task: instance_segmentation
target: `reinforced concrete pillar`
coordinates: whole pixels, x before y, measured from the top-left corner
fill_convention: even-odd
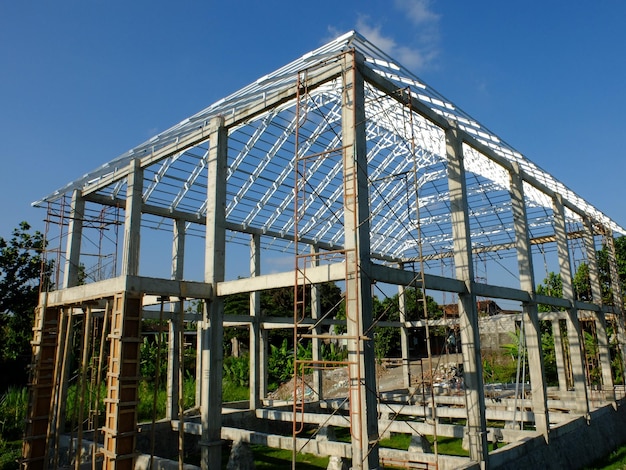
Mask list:
[[[379,468],[377,406],[374,347],[372,325],[372,301],[371,292],[369,222],[369,191],[368,184],[364,82],[358,66],[363,63],[364,57],[353,51],[345,54],[343,66],[342,121],[344,188],[344,243],[346,255],[346,280],[345,295],[350,391],[350,417],[352,440],[352,465],[355,470]]]
[[[532,402],[536,428],[548,441],[549,427],[549,417],[547,405],[547,397],[543,356],[541,344],[541,332],[538,317],[538,311],[535,299],[536,291],[531,250],[522,174],[518,164],[514,162],[513,170],[510,174],[510,192],[516,239],[518,266],[520,279],[520,288],[530,294],[530,301],[522,304],[524,326],[527,346],[531,384]]]
[[[589,410],[587,384],[585,376],[584,355],[583,347],[584,343],[578,317],[578,312],[575,306],[576,298],[572,282],[572,274],[571,259],[566,228],[564,206],[562,200],[562,196],[557,194],[554,199],[554,220],[555,234],[562,284],[563,298],[570,302],[571,307],[567,309],[566,323],[567,335],[569,346],[569,357],[572,370],[573,385],[576,402],[576,410],[583,414],[587,414]],[[559,332],[558,344],[561,345],[559,322],[555,321]],[[562,388],[561,372],[559,367],[559,383]],[[553,335],[557,334],[556,329],[553,328]],[[555,347],[558,339],[555,335]],[[566,391],[566,387],[561,389]]]
[[[321,309],[321,298],[319,284],[311,284],[311,315],[315,324],[312,341],[312,359],[315,365],[312,372],[313,376],[313,396],[320,401],[323,397],[323,368],[320,363],[322,359],[321,352],[321,348],[322,342],[319,337],[322,333],[321,325],[318,322],[322,314]],[[319,256],[311,256],[312,266],[319,266]],[[316,246],[312,244],[310,253],[315,254],[318,250]]]
[[[403,383],[405,388],[409,389],[411,385],[411,376],[409,356],[409,349],[408,330],[406,326],[406,290],[405,286],[398,286],[399,316],[400,321],[402,325],[400,328],[401,350],[403,379]],[[403,269],[403,265],[401,264],[399,269]]]
[[[140,239],[141,212],[143,201],[142,202],[143,180],[143,169],[141,168],[139,159],[133,159],[130,164],[130,171],[127,180],[127,187],[124,228],[124,239],[122,256],[121,275],[135,276],[139,274]]]
[[[469,448],[471,460],[483,463],[487,467],[489,458],[488,451],[482,364],[480,349],[480,340],[476,296],[474,292],[474,275],[468,209],[466,178],[463,157],[462,141],[458,136],[457,129],[453,127],[445,131],[447,157],[448,161],[448,183],[450,198],[451,217],[454,255],[455,273],[457,279],[464,282],[466,286],[466,292],[459,295],[459,321],[464,371],[465,394]]]
[[[171,318],[168,322],[169,331],[168,342],[167,393],[166,419],[177,419],[179,414],[179,389],[181,377],[180,376],[180,349],[184,347],[184,342],[182,338],[183,333],[181,329],[182,324],[180,316],[185,314],[180,301],[171,303]],[[185,241],[185,222],[180,219],[175,219],[173,227],[172,266],[171,278],[174,280],[182,280],[184,271]]]
[[[611,281],[611,289],[613,296],[614,318],[614,324],[617,346],[621,354],[622,377],[626,374],[626,356],[624,353],[624,347],[626,343],[626,334],[624,322],[624,302],[620,279],[617,264],[616,254],[614,240],[612,232],[609,227],[605,227],[605,236],[608,253],[608,258]]]
[[[596,327],[596,338],[598,347],[600,368],[601,368],[602,388],[605,398],[610,401],[615,401],[615,395],[612,375],[610,353],[606,328],[606,321],[604,312],[602,310],[603,300],[596,254],[596,250],[594,238],[594,230],[592,222],[586,218],[585,223],[584,237],[583,236],[586,249],[589,271],[589,279],[591,287],[593,303],[598,307],[594,312],[594,320]]]
[[[252,317],[252,321],[250,325],[250,355],[249,359],[250,389],[250,408],[254,410],[260,407],[261,401],[264,397],[261,393],[261,388],[262,379],[265,375],[265,365],[262,360],[261,349],[261,300],[260,291],[255,291],[250,293],[250,314]],[[260,235],[252,234],[250,242],[250,274],[252,278],[261,274]]]
[[[85,202],[79,189],[75,189],[72,195],[71,203],[67,245],[63,284],[62,287],[65,288],[77,286],[79,282],[80,266],[80,256]]]
[[[224,300],[217,296],[217,285],[224,280],[225,268],[225,214],[228,129],[224,126],[224,117],[216,117],[211,120],[210,126],[208,166],[205,254],[205,281],[211,288],[206,300],[204,312],[201,350],[202,358],[201,419],[202,433],[200,442],[201,450],[201,465],[203,470],[221,467],[222,380],[223,354],[223,328]]]

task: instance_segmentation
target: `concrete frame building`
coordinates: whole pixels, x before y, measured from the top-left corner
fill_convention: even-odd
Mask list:
[[[89,418],[98,436],[90,458],[102,459],[104,469],[131,469],[137,462],[137,411],[142,317],[169,322],[167,419],[184,442],[184,433],[200,435],[202,469],[221,466],[222,441],[238,434],[222,414],[223,328],[236,325],[250,329],[250,394],[247,412],[258,418],[292,420],[294,436],[270,444],[314,452],[311,441],[296,432],[306,424],[339,425],[350,428],[351,444],[317,444],[326,454],[352,459],[352,468],[377,468],[386,462],[426,461],[444,468],[476,465],[497,468],[505,458],[488,450],[494,432],[486,421],[515,422],[514,414],[525,414],[526,429],[502,429],[506,442],[516,442],[532,433],[549,445],[557,423],[589,416],[594,409],[623,399],[623,388],[615,387],[612,367],[623,368],[624,319],[613,241],[626,231],[354,31],[350,32],[247,86],[35,203],[48,210],[50,256],[55,260],[54,288],[42,292],[35,318],[31,393],[23,466],[30,469],[57,467],[72,360],[81,362],[79,382],[106,381],[105,419]],[[404,292],[411,287],[457,300],[465,391],[453,404],[466,425],[445,425],[436,416],[444,401],[409,405],[410,414],[425,417],[412,425],[385,417],[376,377],[372,331],[379,323],[372,310],[372,293],[400,292],[400,321],[384,323],[400,329],[406,390],[411,390],[408,337],[411,330],[428,324],[428,318],[410,322],[404,315]],[[483,380],[478,298],[513,304],[520,310],[529,365],[530,398],[490,411]],[[295,341],[312,341],[313,359],[295,358],[295,363],[316,369],[311,386],[317,399],[306,401],[295,392],[292,404],[280,409],[267,400],[267,332],[276,327],[293,328]],[[400,454],[379,447],[380,436],[385,431],[467,436],[469,458]],[[197,421],[183,423],[181,364],[185,321],[197,323]],[[348,368],[347,409],[319,420],[309,411],[323,400],[321,371],[340,366]],[[294,286],[294,318],[268,318],[261,309],[260,291]],[[551,393],[545,379],[540,322],[549,322],[554,335],[560,387]],[[348,358],[340,363],[320,358],[320,344],[331,337],[327,325],[345,324]],[[343,290],[344,321],[319,310],[318,284],[334,281]],[[593,322],[600,376],[595,386],[589,380],[581,329],[582,320]],[[562,276],[563,296],[558,298],[536,293],[543,264]],[[608,247],[612,297],[603,297],[595,251]],[[582,262],[589,267],[591,294],[580,301],[571,282],[574,272]],[[250,311],[224,316],[224,298],[241,293],[250,294]],[[81,328],[80,359],[72,359],[70,334]],[[249,266],[249,277],[238,278],[236,266]],[[83,426],[79,426],[76,448],[81,449]],[[552,307],[551,313],[538,313],[539,304]],[[258,434],[242,432],[238,435],[253,441]]]

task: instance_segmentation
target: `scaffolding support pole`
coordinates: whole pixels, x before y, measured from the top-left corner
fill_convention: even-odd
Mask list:
[[[486,430],[485,402],[480,342],[476,296],[473,289],[474,279],[471,238],[470,234],[466,180],[463,155],[462,141],[458,136],[456,128],[449,128],[445,133],[448,164],[448,184],[449,188],[456,278],[466,284],[466,292],[459,295],[459,323],[463,357],[465,393],[467,416],[467,422],[470,457],[473,461],[484,462],[488,466],[488,450]]]

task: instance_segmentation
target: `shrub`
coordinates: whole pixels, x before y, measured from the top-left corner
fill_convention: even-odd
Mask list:
[[[14,440],[22,437],[24,429],[24,424],[26,416],[28,404],[28,392],[26,388],[10,387],[0,399],[0,434],[4,440]]]

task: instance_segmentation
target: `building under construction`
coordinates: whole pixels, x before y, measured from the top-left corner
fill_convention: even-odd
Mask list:
[[[552,456],[552,468],[575,468],[619,442],[623,383],[625,335],[622,298],[613,237],[626,234],[623,228],[522,155],[356,32],[350,32],[247,86],[34,203],[47,209],[48,258],[55,267],[35,314],[29,410],[22,465],[31,470],[92,462],[92,468],[132,469],[148,456],[153,468],[173,459],[181,468],[190,447],[197,447],[201,469],[220,468],[227,441],[242,441],[322,455],[351,462],[352,468],[511,468]],[[480,302],[494,301],[514,311],[523,361],[512,389],[488,383],[482,366]],[[142,323],[146,318],[157,324],[167,340],[166,419],[138,424]],[[222,403],[224,329],[237,326],[249,332],[250,400],[236,408]],[[268,398],[268,333],[279,328],[293,331],[294,369],[293,394],[287,401]],[[429,329],[443,326],[459,333],[454,361],[463,373],[454,394],[435,382]],[[376,375],[375,332],[382,325],[400,332],[402,390],[382,391]],[[454,318],[430,319],[425,304],[420,319],[407,315],[407,292],[431,296],[440,304],[457,303]],[[263,290],[293,288],[293,317],[271,317],[260,307]],[[434,437],[434,452],[390,449],[380,444],[391,433]],[[183,362],[187,348],[195,349],[195,406],[183,406]],[[324,388],[324,373],[338,368],[347,371],[345,395],[330,399]],[[398,295],[399,320],[380,319],[373,310],[373,297]],[[319,286],[330,281],[341,288],[342,306],[327,310],[321,308]],[[420,378],[415,376],[410,349],[417,330],[426,340]],[[448,455],[437,447],[437,437],[464,439],[467,457]],[[549,271],[561,276],[562,296],[536,292]],[[226,297],[249,294],[249,309],[225,316]],[[559,384],[548,386],[543,362],[547,353],[555,355]],[[572,277],[582,265],[588,270],[589,293],[575,292]],[[323,345],[335,341],[345,345],[346,357],[330,359],[321,354]],[[170,435],[176,456],[164,455],[156,432]],[[329,428],[348,432],[346,440],[321,440]],[[608,278],[597,262],[600,248],[608,256]],[[544,331],[553,333],[553,351],[546,351],[541,339]],[[312,357],[300,357],[297,342],[311,344]]]

